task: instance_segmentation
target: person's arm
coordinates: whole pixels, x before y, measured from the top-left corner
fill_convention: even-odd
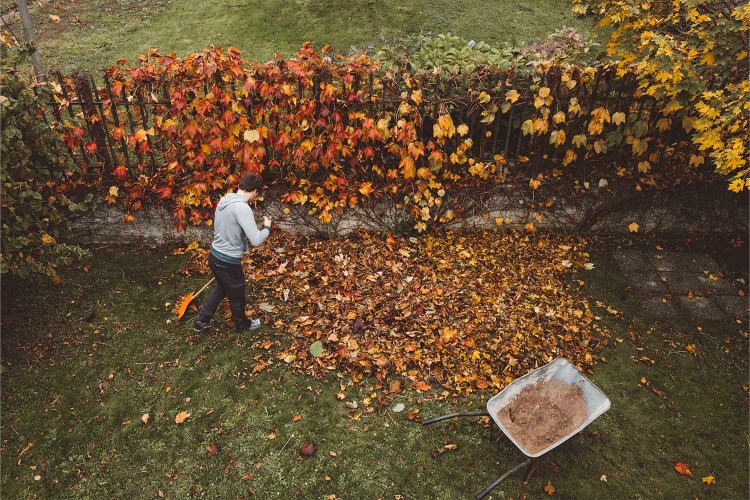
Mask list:
[[[263,244],[270,234],[270,227],[264,226],[260,231],[257,227],[252,210],[248,205],[241,205],[237,211],[237,220],[251,245],[256,246]]]

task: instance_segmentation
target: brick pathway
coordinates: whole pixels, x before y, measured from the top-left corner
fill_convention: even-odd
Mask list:
[[[746,321],[748,317],[748,296],[740,297],[737,289],[730,280],[724,277],[719,265],[709,255],[694,253],[659,252],[632,250],[624,250],[613,253],[615,258],[636,292],[642,297],[641,302],[646,312],[655,317],[673,318],[677,315],[680,307],[689,312],[694,319],[703,320],[719,320],[726,316]]]

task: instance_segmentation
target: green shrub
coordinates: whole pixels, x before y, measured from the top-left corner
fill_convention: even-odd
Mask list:
[[[2,243],[1,274],[9,273],[25,278],[40,274],[57,280],[56,268],[85,256],[89,253],[77,245],[65,243],[70,234],[70,216],[73,212],[87,208],[92,198],[82,203],[76,203],[68,196],[76,169],[59,135],[51,130],[44,120],[41,103],[49,97],[43,86],[38,86],[34,95],[27,77],[14,69],[30,49],[2,46],[0,78],[0,120],[2,127],[0,158],[1,170]]]

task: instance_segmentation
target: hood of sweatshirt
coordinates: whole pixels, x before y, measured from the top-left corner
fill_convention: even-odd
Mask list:
[[[242,195],[235,193],[229,193],[222,197],[219,202],[217,206],[217,210],[223,210],[231,204],[238,203],[247,203]]]

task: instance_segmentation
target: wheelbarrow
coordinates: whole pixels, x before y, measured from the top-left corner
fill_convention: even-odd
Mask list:
[[[524,467],[529,466],[523,483],[527,482],[542,459],[546,454],[579,432],[610,408],[611,402],[603,392],[576,369],[574,365],[564,358],[557,358],[548,364],[536,369],[517,379],[489,400],[484,411],[460,412],[437,417],[421,422],[424,426],[456,417],[469,416],[489,416],[493,420],[490,424],[490,440],[493,435],[494,425],[497,425],[500,429],[523,454],[528,458],[513,468],[505,472],[494,482],[478,494],[475,498],[480,499],[485,497],[506,478]],[[498,416],[522,391],[528,387],[544,383],[555,379],[580,389],[586,404],[587,419],[564,435],[540,450],[530,450],[523,445],[530,436],[524,433],[524,428],[517,428],[513,431],[509,430]]]

